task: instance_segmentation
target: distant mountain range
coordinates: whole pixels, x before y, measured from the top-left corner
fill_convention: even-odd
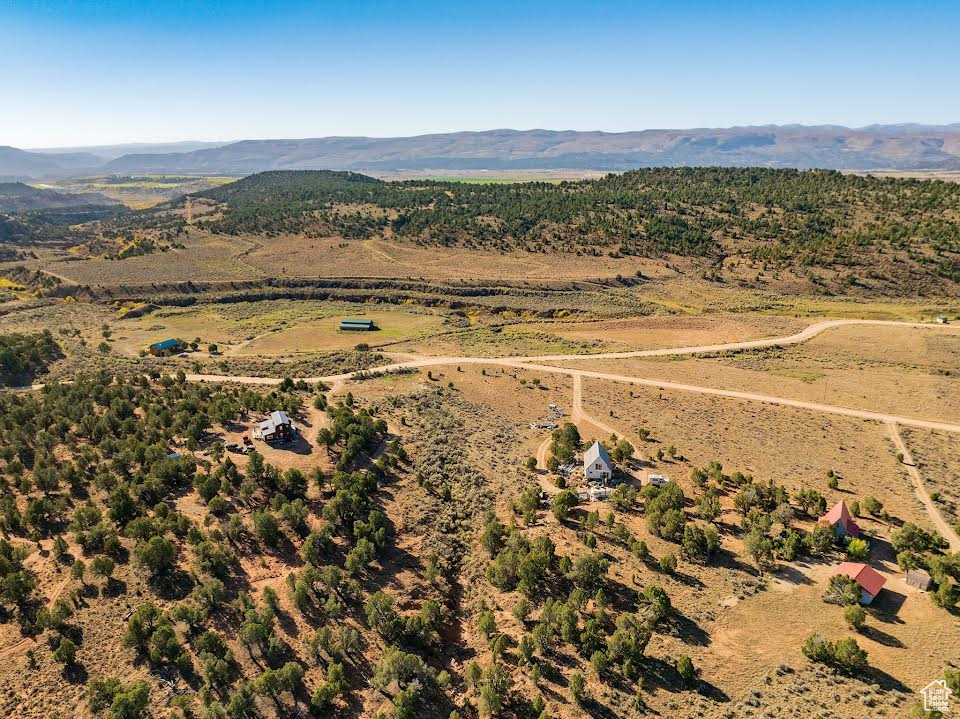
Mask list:
[[[656,166],[744,166],[845,169],[960,170],[960,123],[941,126],[917,125],[876,125],[854,129],[838,126],[760,126],[717,129],[653,130],[618,133],[538,130],[498,130],[427,135],[396,138],[345,137],[283,140],[249,140],[214,146],[204,142],[169,145],[127,147],[124,154],[115,154],[124,147],[72,148],[70,152],[47,150],[31,152],[0,146],[0,178],[49,178],[93,174],[246,174],[266,170],[291,169],[330,169],[378,172],[466,170],[474,171],[567,169],[613,171]]]

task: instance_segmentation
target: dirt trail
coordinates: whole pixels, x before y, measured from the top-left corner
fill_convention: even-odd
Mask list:
[[[571,418],[574,424],[581,423],[591,424],[592,425],[607,435],[617,434],[620,437],[624,437],[623,433],[619,432],[609,425],[585,413],[583,407],[582,372],[577,372],[572,375],[573,383],[573,406]]]
[[[0,648],[0,658],[4,658],[13,655],[22,651],[37,643],[35,639],[27,637],[5,648]],[[55,588],[47,603],[48,607],[55,603],[71,580],[68,574]]]
[[[684,392],[689,392],[745,401],[759,402],[885,423],[893,428],[893,437],[906,459],[909,455],[895,426],[900,425],[960,434],[960,424],[905,417],[883,413],[791,399],[751,392],[734,391],[610,373],[564,368],[538,363],[548,361],[606,359],[703,353],[794,344],[808,340],[830,328],[851,325],[897,326],[930,329],[953,329],[946,325],[878,320],[841,319],[816,322],[798,333],[789,336],[713,345],[581,355],[546,355],[542,356],[487,358],[446,356],[417,358],[366,370],[366,372],[381,372],[402,369],[454,364],[489,364],[550,373],[565,374],[574,378],[574,418],[589,422],[609,433],[613,433],[612,428],[585,415],[582,410],[582,377],[586,377]],[[280,378],[191,374],[186,377],[191,381],[230,382],[261,385],[275,385],[281,382]],[[960,540],[933,507],[931,517],[951,544],[960,547]],[[355,372],[326,377],[304,378],[311,383],[324,382],[338,387],[353,377]],[[931,512],[932,503],[924,488],[919,472],[913,466],[911,473],[918,495]],[[537,449],[538,465],[545,466],[546,450],[550,442],[546,442]],[[35,390],[43,385],[33,385]]]
[[[951,526],[945,520],[932,500],[921,475],[912,457],[906,444],[903,440],[896,422],[887,422],[890,435],[897,449],[903,456],[903,464],[906,468],[911,478],[917,498],[924,506],[934,527],[949,543],[952,552],[960,552],[960,538]]]
[[[401,369],[456,364],[486,364],[564,374],[574,377],[582,376],[681,391],[698,393],[749,401],[756,401],[870,420],[956,433],[960,433],[960,424],[933,421],[784,398],[758,393],[734,391],[624,375],[564,368],[537,363],[538,359],[544,361],[608,359],[663,355],[692,354],[725,350],[792,344],[807,340],[830,328],[856,324],[913,327],[932,329],[951,328],[945,325],[877,320],[830,320],[813,324],[799,333],[790,336],[716,345],[585,355],[560,355],[537,357],[512,357],[490,358],[446,356],[422,357],[366,370],[368,372],[382,372]],[[189,374],[186,378],[191,381],[232,382],[263,385],[275,385],[281,382],[281,378]],[[323,382],[338,385],[351,379],[355,372],[325,377],[303,378],[310,383]]]

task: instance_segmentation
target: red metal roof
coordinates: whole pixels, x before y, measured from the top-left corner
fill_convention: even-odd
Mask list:
[[[824,515],[819,519],[820,523],[825,523],[832,526],[840,522],[847,534],[858,538],[860,534],[860,528],[853,520],[846,506],[844,501],[841,500]]]
[[[842,562],[834,569],[833,574],[836,575],[842,574],[853,578],[860,586],[864,590],[873,597],[877,595],[886,582],[886,578],[874,569],[863,563]]]

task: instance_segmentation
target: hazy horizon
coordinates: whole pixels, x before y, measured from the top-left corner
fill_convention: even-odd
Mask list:
[[[366,139],[407,139],[449,134],[478,134],[498,132],[549,132],[553,133],[578,132],[586,133],[619,134],[650,132],[672,132],[726,130],[754,128],[805,128],[809,129],[826,128],[840,128],[855,131],[869,130],[874,127],[956,127],[960,132],[960,122],[952,122],[935,125],[928,123],[904,122],[902,123],[874,123],[858,127],[853,127],[830,123],[819,125],[806,125],[798,123],[770,124],[751,124],[727,127],[701,127],[641,128],[614,132],[602,130],[572,130],[568,128],[491,128],[476,130],[455,130],[445,133],[424,133],[413,135],[335,135],[304,137],[244,137],[225,140],[213,139],[183,138],[163,141],[137,141],[83,145],[67,145],[17,148],[28,151],[39,152],[60,152],[78,150],[92,151],[101,148],[117,148],[155,146],[196,145],[223,146],[240,142],[297,141],[338,137],[354,137]]]
[[[4,96],[12,109],[0,124],[0,143],[26,148],[338,136],[400,137],[491,128],[547,128],[615,132],[660,128],[703,128],[779,124],[864,126],[910,122],[941,125],[960,120],[960,97],[955,89],[960,47],[954,40],[960,17],[957,4],[932,2],[918,8],[892,2],[730,3],[721,6],[701,0],[670,4],[611,2],[598,3],[495,1],[481,7],[433,2],[283,2],[266,8],[256,2],[139,3],[83,0],[75,2],[0,3],[0,63],[18,70],[8,76]]]

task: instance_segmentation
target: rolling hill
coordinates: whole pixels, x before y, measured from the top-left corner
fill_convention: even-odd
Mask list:
[[[27,151],[8,146],[0,146],[0,180],[19,180],[33,178],[66,176],[79,173],[86,169],[97,167],[104,162],[103,158],[84,152],[69,152],[50,154]]]
[[[25,184],[18,183],[0,183],[0,212],[17,213],[43,209],[75,207],[94,205],[118,205],[118,202],[98,193],[67,193],[35,188]]]
[[[628,263],[648,257],[685,265],[684,271],[721,282],[756,283],[759,272],[783,270],[798,280],[800,291],[890,295],[924,293],[956,296],[960,279],[960,246],[957,242],[960,185],[950,182],[851,175],[835,171],[750,168],[651,168],[589,180],[563,182],[473,183],[429,180],[381,181],[357,173],[325,171],[270,171],[192,195],[206,211],[193,222],[196,230],[217,235],[256,238],[295,249],[321,238],[366,240],[389,237],[392,242],[442,252],[491,252],[509,255],[609,258]],[[147,212],[118,217],[117,222],[128,231],[182,231],[182,199]]]

